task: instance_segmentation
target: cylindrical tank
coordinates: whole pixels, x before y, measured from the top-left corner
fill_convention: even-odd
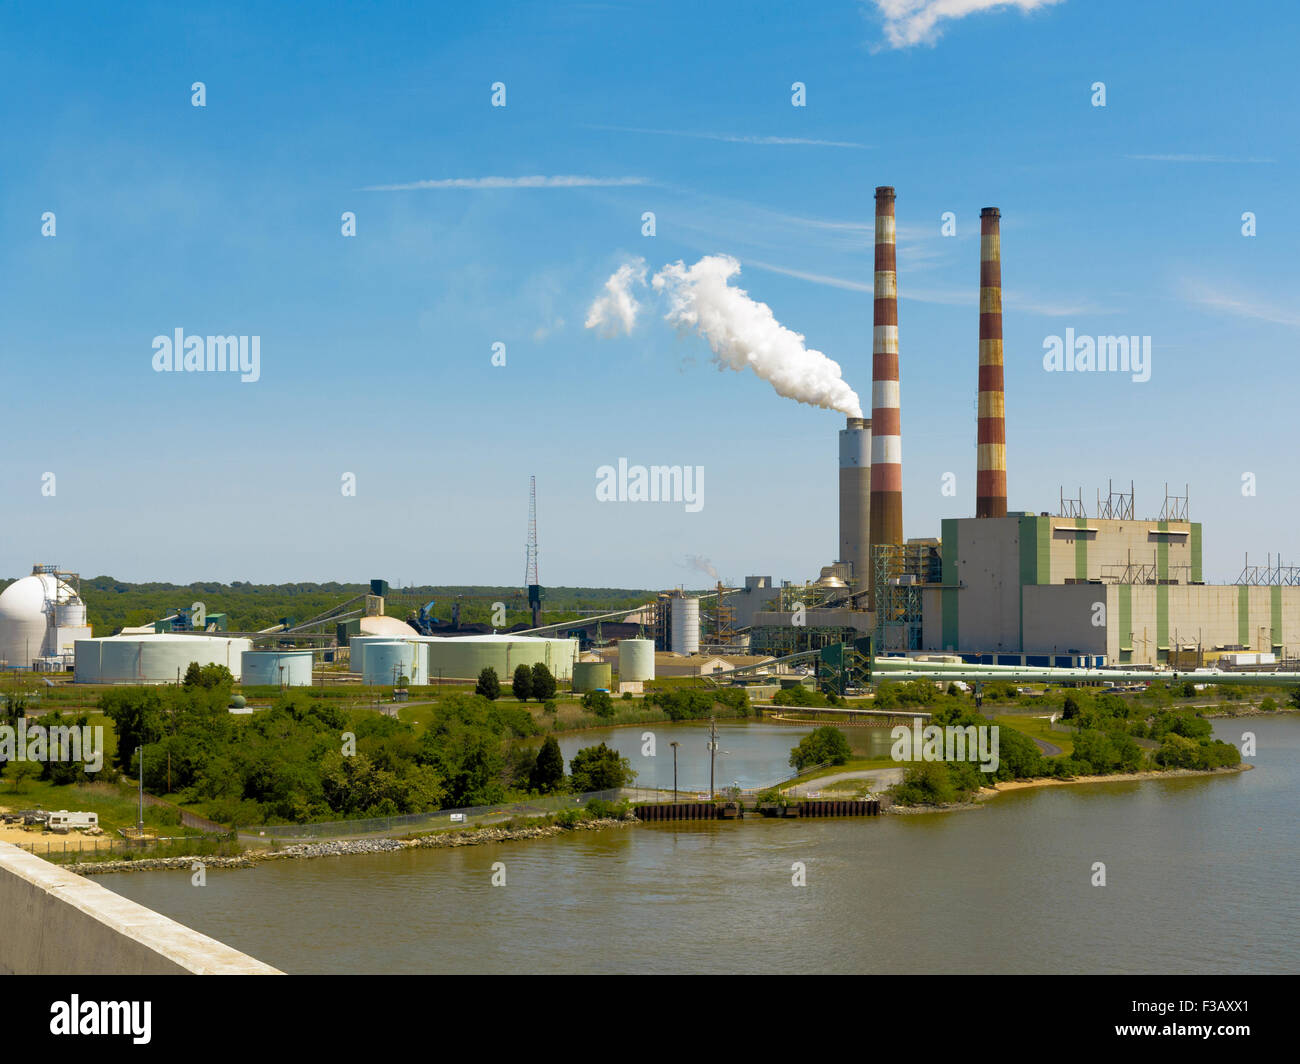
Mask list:
[[[80,627],[85,626],[87,613],[85,603],[78,599],[56,605],[56,622],[59,627]]]
[[[647,639],[624,639],[618,643],[618,667],[620,683],[647,681],[655,679],[654,641]]]
[[[605,662],[578,662],[573,665],[573,692],[581,693],[599,690],[610,690],[612,683],[612,668],[610,664]]]
[[[416,659],[415,646],[410,642],[386,642],[370,643],[366,645],[363,664],[363,683],[370,685],[393,685],[396,679],[404,676],[410,679]]]
[[[108,637],[75,641],[75,683],[174,683],[182,679],[190,664],[220,664],[228,668],[236,681],[242,680],[242,654],[252,649],[251,639],[164,633],[148,635]]]
[[[699,598],[680,596],[674,596],[671,601],[671,649],[673,653],[684,655],[693,655],[699,652]]]
[[[312,682],[312,672],[313,656],[310,650],[270,650],[266,651],[247,651],[242,656],[242,684],[246,686],[260,685],[277,686],[310,686]]]

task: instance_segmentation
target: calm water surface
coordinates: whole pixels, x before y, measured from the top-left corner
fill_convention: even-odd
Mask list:
[[[1216,721],[1217,736],[1237,743],[1248,729],[1258,736],[1257,770],[1232,776],[1044,788],[1007,794],[972,812],[840,821],[761,821],[645,826],[568,834],[548,840],[380,855],[282,862],[246,870],[208,870],[206,887],[191,887],[188,872],[128,873],[96,877],[98,882],[289,972],[1173,972],[1293,972],[1300,968],[1300,909],[1294,888],[1300,842],[1300,718]],[[798,731],[770,725],[729,725],[720,742],[731,753],[728,774],[748,786],[780,776]],[[655,727],[660,755],[651,769],[639,763],[641,728],[568,737],[563,753],[606,739],[632,758],[644,781],[671,782],[669,739],[683,733],[678,762],[684,780],[686,742],[702,747],[703,729]],[[1108,886],[1089,885],[1095,861],[1105,862]],[[791,886],[793,863],[806,865],[807,887]],[[506,864],[506,886],[490,886],[494,862]],[[691,754],[702,768],[707,782],[707,749]]]

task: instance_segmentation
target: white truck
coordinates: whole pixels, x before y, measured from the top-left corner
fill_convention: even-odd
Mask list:
[[[98,813],[61,810],[56,812],[50,811],[46,828],[51,832],[65,834],[72,830],[85,830],[98,828]]]

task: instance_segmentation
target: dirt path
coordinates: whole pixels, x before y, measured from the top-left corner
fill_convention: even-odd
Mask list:
[[[900,782],[903,776],[903,768],[885,768],[883,769],[855,770],[826,776],[790,787],[786,793],[793,796],[806,797],[810,792],[824,791],[836,782],[849,781],[870,781],[873,789],[879,789]]]

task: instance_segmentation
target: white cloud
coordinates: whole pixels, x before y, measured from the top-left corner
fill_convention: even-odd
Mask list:
[[[1208,163],[1267,164],[1272,164],[1275,160],[1268,158],[1226,156],[1206,154],[1130,154],[1125,157],[1132,160],[1175,162]]]
[[[890,47],[897,49],[907,48],[919,44],[933,44],[941,34],[939,23],[945,20],[954,20],[976,13],[1011,8],[1026,12],[1058,3],[1062,0],[871,0],[883,19],[885,33]]]
[[[547,176],[534,175],[532,176],[510,177],[495,176],[472,178],[457,178],[426,180],[400,184],[372,186],[363,187],[361,191],[381,192],[435,189],[484,189],[539,188],[613,187],[648,184],[648,179],[641,177],[619,177],[605,178],[588,176],[568,175]]]
[[[1199,281],[1188,280],[1183,283],[1184,296],[1192,303],[1228,313],[1240,317],[1293,327],[1300,327],[1300,313],[1290,307],[1283,307],[1238,295]]]
[[[867,149],[869,145],[855,142],[794,137],[764,136],[627,127],[594,125],[587,128],[607,131],[695,138],[756,145],[797,146],[814,146],[861,149]]]
[[[630,289],[634,283],[644,286],[647,269],[645,259],[639,257],[621,265],[605,283],[605,294],[597,298],[590,306],[585,323],[585,328],[596,328],[605,336],[616,336],[620,329],[630,335],[640,309],[640,304]]]

